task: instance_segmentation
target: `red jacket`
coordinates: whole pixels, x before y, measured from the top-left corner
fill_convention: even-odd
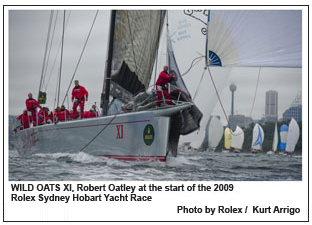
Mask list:
[[[172,77],[169,75],[164,71],[162,71],[159,75],[158,79],[157,80],[156,85],[161,86],[163,86],[168,83],[172,80]]]
[[[66,108],[65,111],[62,111],[60,110],[57,112],[58,120],[61,121],[69,120],[70,118],[70,113]]]
[[[48,112],[46,111],[40,110],[39,113],[39,122],[38,120],[39,124],[43,124],[46,123],[46,122],[49,118]]]
[[[33,98],[29,99],[29,97],[26,101],[26,106],[28,111],[32,111],[36,110],[37,107],[41,108],[40,104],[34,99]]]
[[[94,118],[99,116],[97,111],[95,112],[91,110],[89,111],[84,112],[84,117],[87,118]]]
[[[79,99],[86,97],[88,97],[88,93],[86,89],[82,86],[78,85],[77,87],[75,86],[72,91],[72,99],[76,98]]]
[[[21,126],[22,124],[24,129],[29,128],[29,125],[32,121],[32,117],[30,116],[28,116],[27,112],[25,115],[24,113],[20,115],[16,118],[19,120],[20,120]]]

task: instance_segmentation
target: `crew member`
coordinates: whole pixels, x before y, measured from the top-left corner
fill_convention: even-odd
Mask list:
[[[60,109],[60,110],[57,111],[58,121],[63,121],[70,120],[70,114],[68,110],[66,109],[64,105],[62,105]]]
[[[85,118],[94,118],[99,116],[99,115],[96,109],[96,105],[92,105],[92,107],[88,112],[87,110],[84,114]]]
[[[46,124],[49,117],[49,109],[46,107],[42,107],[42,108],[39,112],[39,122],[38,120],[39,125],[41,125]]]
[[[162,92],[164,96],[167,104],[170,105],[172,105],[168,91],[168,89],[167,84],[176,78],[174,74],[168,74],[168,66],[164,66],[163,71],[160,73],[156,83],[157,97],[157,106],[160,106],[162,98]]]
[[[77,80],[75,80],[75,86],[72,91],[72,102],[74,102],[73,107],[73,117],[76,118],[78,117],[78,113],[77,108],[79,104],[80,107],[81,118],[83,118],[84,105],[85,101],[88,101],[88,93],[86,89],[83,86],[79,85],[79,81]]]
[[[24,113],[20,115],[16,118],[19,120],[20,120],[20,127],[19,129],[21,130],[26,129],[30,127],[30,123],[32,122],[32,117],[27,115],[29,114],[28,113],[26,109],[22,112]]]
[[[30,98],[26,99],[26,104],[27,110],[31,113],[32,117],[32,119],[34,126],[36,126],[38,121],[37,120],[36,115],[37,117],[37,107],[41,108],[40,104],[34,99],[32,97],[32,93],[29,93],[28,96]]]

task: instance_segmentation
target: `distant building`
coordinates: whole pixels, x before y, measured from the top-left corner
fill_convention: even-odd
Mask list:
[[[229,125],[232,130],[235,130],[237,125],[243,128],[245,128],[249,126],[253,121],[251,117],[247,117],[243,115],[229,115]]]
[[[279,92],[270,90],[266,92],[265,110],[265,122],[277,122],[278,118],[278,93]]]
[[[300,92],[292,103],[290,107],[283,113],[283,119],[284,121],[288,121],[291,120],[292,117],[298,122],[302,121],[302,107],[301,94]]]

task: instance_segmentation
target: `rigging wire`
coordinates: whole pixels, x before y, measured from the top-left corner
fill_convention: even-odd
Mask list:
[[[55,57],[51,68],[49,77],[47,82],[46,87],[48,87],[52,74],[53,73],[57,58],[59,54],[59,52],[61,48],[62,41],[60,41],[57,51],[55,55]],[[71,11],[70,10],[67,16],[65,28],[66,31],[67,24],[68,26],[69,19],[71,15]],[[56,19],[57,21],[58,16]]]
[[[118,114],[119,116],[120,112],[120,110],[118,113],[114,115],[110,121],[106,124],[105,125],[90,141],[82,148],[81,147],[80,152],[84,151],[100,134],[114,121]]]
[[[201,76],[201,78],[199,82],[194,95],[193,99],[194,101],[196,97],[199,89],[200,84],[201,85],[204,75],[206,71],[206,68],[205,68]]]
[[[252,107],[250,112],[249,117],[251,117],[254,107],[257,93],[259,83],[260,77],[261,67],[259,67],[259,71],[257,80],[256,87],[253,100]]]
[[[42,87],[43,80],[45,67],[47,59],[48,49],[49,42],[50,38],[50,35],[52,24],[54,12],[55,11],[51,10],[50,15],[48,30],[48,32],[46,42],[44,55],[42,68],[41,75],[40,83],[39,85],[38,98],[39,100],[40,95],[40,91]]]
[[[67,96],[68,98],[68,93],[73,80],[75,76],[79,66],[81,60],[85,50],[87,44],[89,40],[89,38],[93,29],[96,19],[98,15],[99,10],[97,10],[94,18],[90,29],[86,40],[81,53],[79,58],[75,69],[70,82],[67,90],[63,101],[62,102],[63,105]]]
[[[61,54],[60,65],[60,72],[59,77],[58,90],[57,105],[58,106],[59,106],[59,102],[60,90],[61,76],[62,68],[63,54],[64,38],[65,22],[66,11],[64,9],[63,20],[63,25],[62,40]]]
[[[54,38],[56,27],[58,15],[58,10],[56,13],[54,24],[52,35],[51,42],[50,40],[50,45],[48,55],[47,62],[44,74],[43,83],[43,85],[46,92],[47,89],[47,85],[45,83],[47,73],[48,69],[48,65],[50,60],[52,45]]]

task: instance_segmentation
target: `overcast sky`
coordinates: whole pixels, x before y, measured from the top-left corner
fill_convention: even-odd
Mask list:
[[[28,93],[32,92],[35,98],[37,98],[42,67],[50,14],[50,10],[10,10],[9,15],[9,114],[14,115],[20,114],[25,107],[25,102]],[[102,90],[108,34],[109,16],[109,11],[102,10],[99,13],[88,44],[75,78],[79,80],[81,85],[85,86],[89,92],[89,101],[86,106],[88,110],[95,101],[99,106],[100,94]],[[290,105],[302,88],[302,71],[298,68],[262,68],[261,71],[255,106],[251,116],[255,119],[259,119],[264,115],[265,105],[265,91],[274,90],[278,92],[279,118]],[[65,34],[61,89],[61,101],[62,101],[75,68],[83,46],[92,23],[96,11],[80,11],[66,11],[66,17],[69,18]],[[260,68],[233,68],[220,80],[216,79],[219,84],[219,92],[227,114],[230,114],[231,100],[230,84],[234,83],[238,86],[235,95],[235,114],[250,115],[258,74]],[[45,83],[48,94],[48,105],[52,110],[54,103],[57,74],[60,63],[57,57],[53,71],[52,66],[60,41],[63,11],[58,11],[58,22],[55,29],[55,36]],[[191,63],[190,58],[185,56],[204,54],[202,43],[193,41],[192,48],[184,48],[179,39],[178,29],[169,25],[170,32],[172,35],[173,47],[176,51],[176,56],[181,73],[185,72]],[[193,97],[198,86],[201,90],[212,85],[207,72],[201,85],[198,85],[204,66],[204,62],[199,62],[189,74],[184,76],[185,82]],[[205,104],[205,99],[209,96],[200,96],[195,99],[196,104]],[[223,114],[218,102],[212,114]],[[164,63],[160,60],[158,64],[162,67]],[[73,87],[73,83],[70,88],[70,94]],[[166,54],[161,50],[160,55]],[[172,15],[168,21],[173,20]],[[182,21],[183,17],[176,19]],[[161,71],[159,67],[157,74]],[[210,93],[214,93],[213,88]]]

